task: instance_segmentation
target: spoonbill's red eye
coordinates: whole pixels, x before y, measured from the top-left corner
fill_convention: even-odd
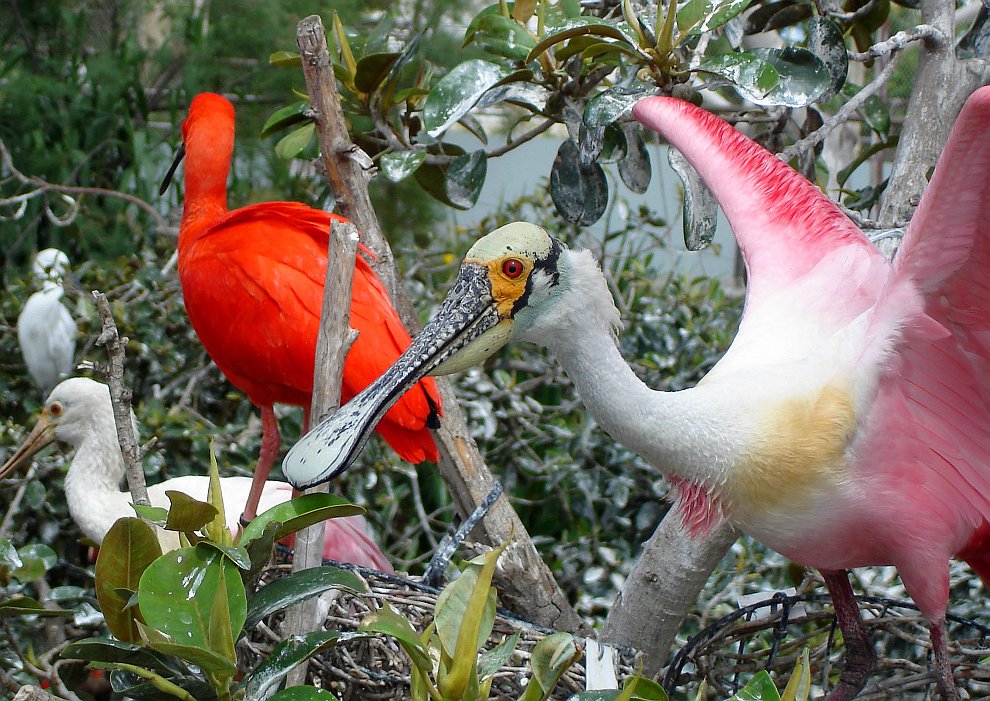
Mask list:
[[[62,405],[58,402],[54,402],[49,406],[49,411],[51,415],[56,417],[61,416],[63,409]]]
[[[502,271],[505,276],[511,279],[517,279],[524,271],[524,264],[518,259],[511,258],[506,260],[502,264]]]

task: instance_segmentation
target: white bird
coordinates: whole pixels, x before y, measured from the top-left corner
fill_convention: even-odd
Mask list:
[[[483,237],[471,248],[438,314],[388,372],[291,448],[282,466],[289,482],[309,487],[344,470],[366,440],[369,429],[407,385],[427,373],[446,374],[479,363],[511,339],[528,340],[551,349],[592,414],[607,432],[675,481],[683,522],[696,533],[724,518],[791,559],[820,570],[830,591],[846,648],[845,666],[829,701],[851,700],[866,683],[876,659],[848,580],[847,568],[892,564],[929,624],[936,679],[943,699],[959,699],[949,663],[945,624],[951,558],[963,559],[990,584],[990,198],[990,87],[983,87],[967,100],[910,224],[896,261],[891,265],[843,213],[808,180],[718,118],[684,101],[663,97],[645,98],[632,109],[639,122],[659,132],[696,167],[724,210],[747,262],[748,290],[740,328],[728,352],[696,387],[676,392],[655,391],[644,384],[623,359],[615,339],[620,320],[606,281],[590,251],[573,251],[538,226],[516,222]]]
[[[69,266],[69,261],[65,253],[57,249],[49,248],[41,251],[35,256],[32,267],[32,274],[41,289],[30,296],[17,320],[17,330],[19,345],[30,375],[43,394],[49,392],[54,385],[73,370],[77,327],[72,317],[61,301],[64,293],[63,278]]]
[[[76,377],[62,381],[50,393],[36,425],[21,445],[0,469],[0,478],[27,462],[35,453],[56,440],[67,443],[76,451],[63,483],[70,514],[84,535],[99,544],[113,524],[121,517],[134,515],[129,492],[122,492],[119,487],[126,470],[118,443],[109,390],[106,385],[87,378]],[[326,521],[324,557],[389,572],[394,571],[386,557],[372,540],[365,519],[360,516],[346,516]],[[152,506],[169,507],[168,491],[179,491],[201,501],[207,500],[209,477],[199,475],[178,477],[147,487]],[[238,517],[250,491],[252,479],[248,477],[227,477],[220,480],[228,526],[235,533],[238,526]],[[285,482],[267,481],[262,493],[259,512],[264,511],[292,498],[294,489]],[[171,531],[160,531],[160,538],[166,548],[179,547],[178,535]]]

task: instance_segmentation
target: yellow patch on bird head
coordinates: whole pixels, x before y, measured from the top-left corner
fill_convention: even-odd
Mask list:
[[[464,261],[477,263],[484,266],[488,269],[488,276],[491,286],[491,293],[501,319],[510,319],[517,303],[526,293],[528,279],[534,267],[534,262],[528,258],[516,255],[507,255],[495,260],[485,261]]]
[[[553,239],[543,228],[524,222],[513,222],[497,229],[478,240],[467,253],[463,263],[473,263],[487,268],[493,298],[501,318],[509,319],[518,307],[525,303],[527,285],[537,260],[546,258],[553,249]]]
[[[856,417],[853,399],[849,391],[834,385],[829,385],[814,394],[781,402],[775,405],[757,426],[757,435],[751,450],[729,475],[722,492],[729,514],[735,513],[744,521],[747,514],[782,508],[801,509],[821,491],[837,488],[846,476],[846,451],[855,433]]]

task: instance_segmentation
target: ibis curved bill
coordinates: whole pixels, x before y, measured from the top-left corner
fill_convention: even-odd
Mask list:
[[[486,235],[473,246],[438,314],[398,362],[350,404],[304,437],[283,462],[286,477],[300,487],[328,479],[348,467],[374,422],[407,384],[427,373],[446,373],[479,362],[509,340],[529,340],[552,351],[599,425],[673,481],[684,526],[698,534],[723,518],[794,561],[822,570],[847,644],[846,665],[829,701],[844,701],[858,695],[876,661],[845,570],[870,565],[893,565],[929,624],[936,677],[943,699],[958,699],[949,663],[945,629],[950,557],[964,560],[990,583],[990,219],[990,200],[984,192],[990,176],[990,88],[983,87],[966,101],[907,231],[895,264],[890,264],[847,217],[810,182],[722,120],[689,103],[666,97],[647,97],[634,107],[633,116],[681,151],[713,191],[737,237],[749,274],[741,327],[725,355],[696,387],[675,392],[654,391],[640,380],[622,357],[615,339],[621,323],[607,283],[590,252],[570,250],[535,224],[514,223]]]

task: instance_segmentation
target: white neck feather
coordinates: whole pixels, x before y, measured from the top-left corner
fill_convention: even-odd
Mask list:
[[[556,356],[596,421],[616,440],[642,456],[661,472],[711,486],[721,484],[733,458],[726,428],[714,418],[720,414],[713,402],[721,403],[714,393],[702,387],[675,392],[662,392],[651,389],[637,377],[620,353],[615,334],[621,323],[606,281],[589,251],[572,251],[562,256],[560,293],[558,297],[538,319],[539,333],[528,333],[526,338],[550,349]]]

